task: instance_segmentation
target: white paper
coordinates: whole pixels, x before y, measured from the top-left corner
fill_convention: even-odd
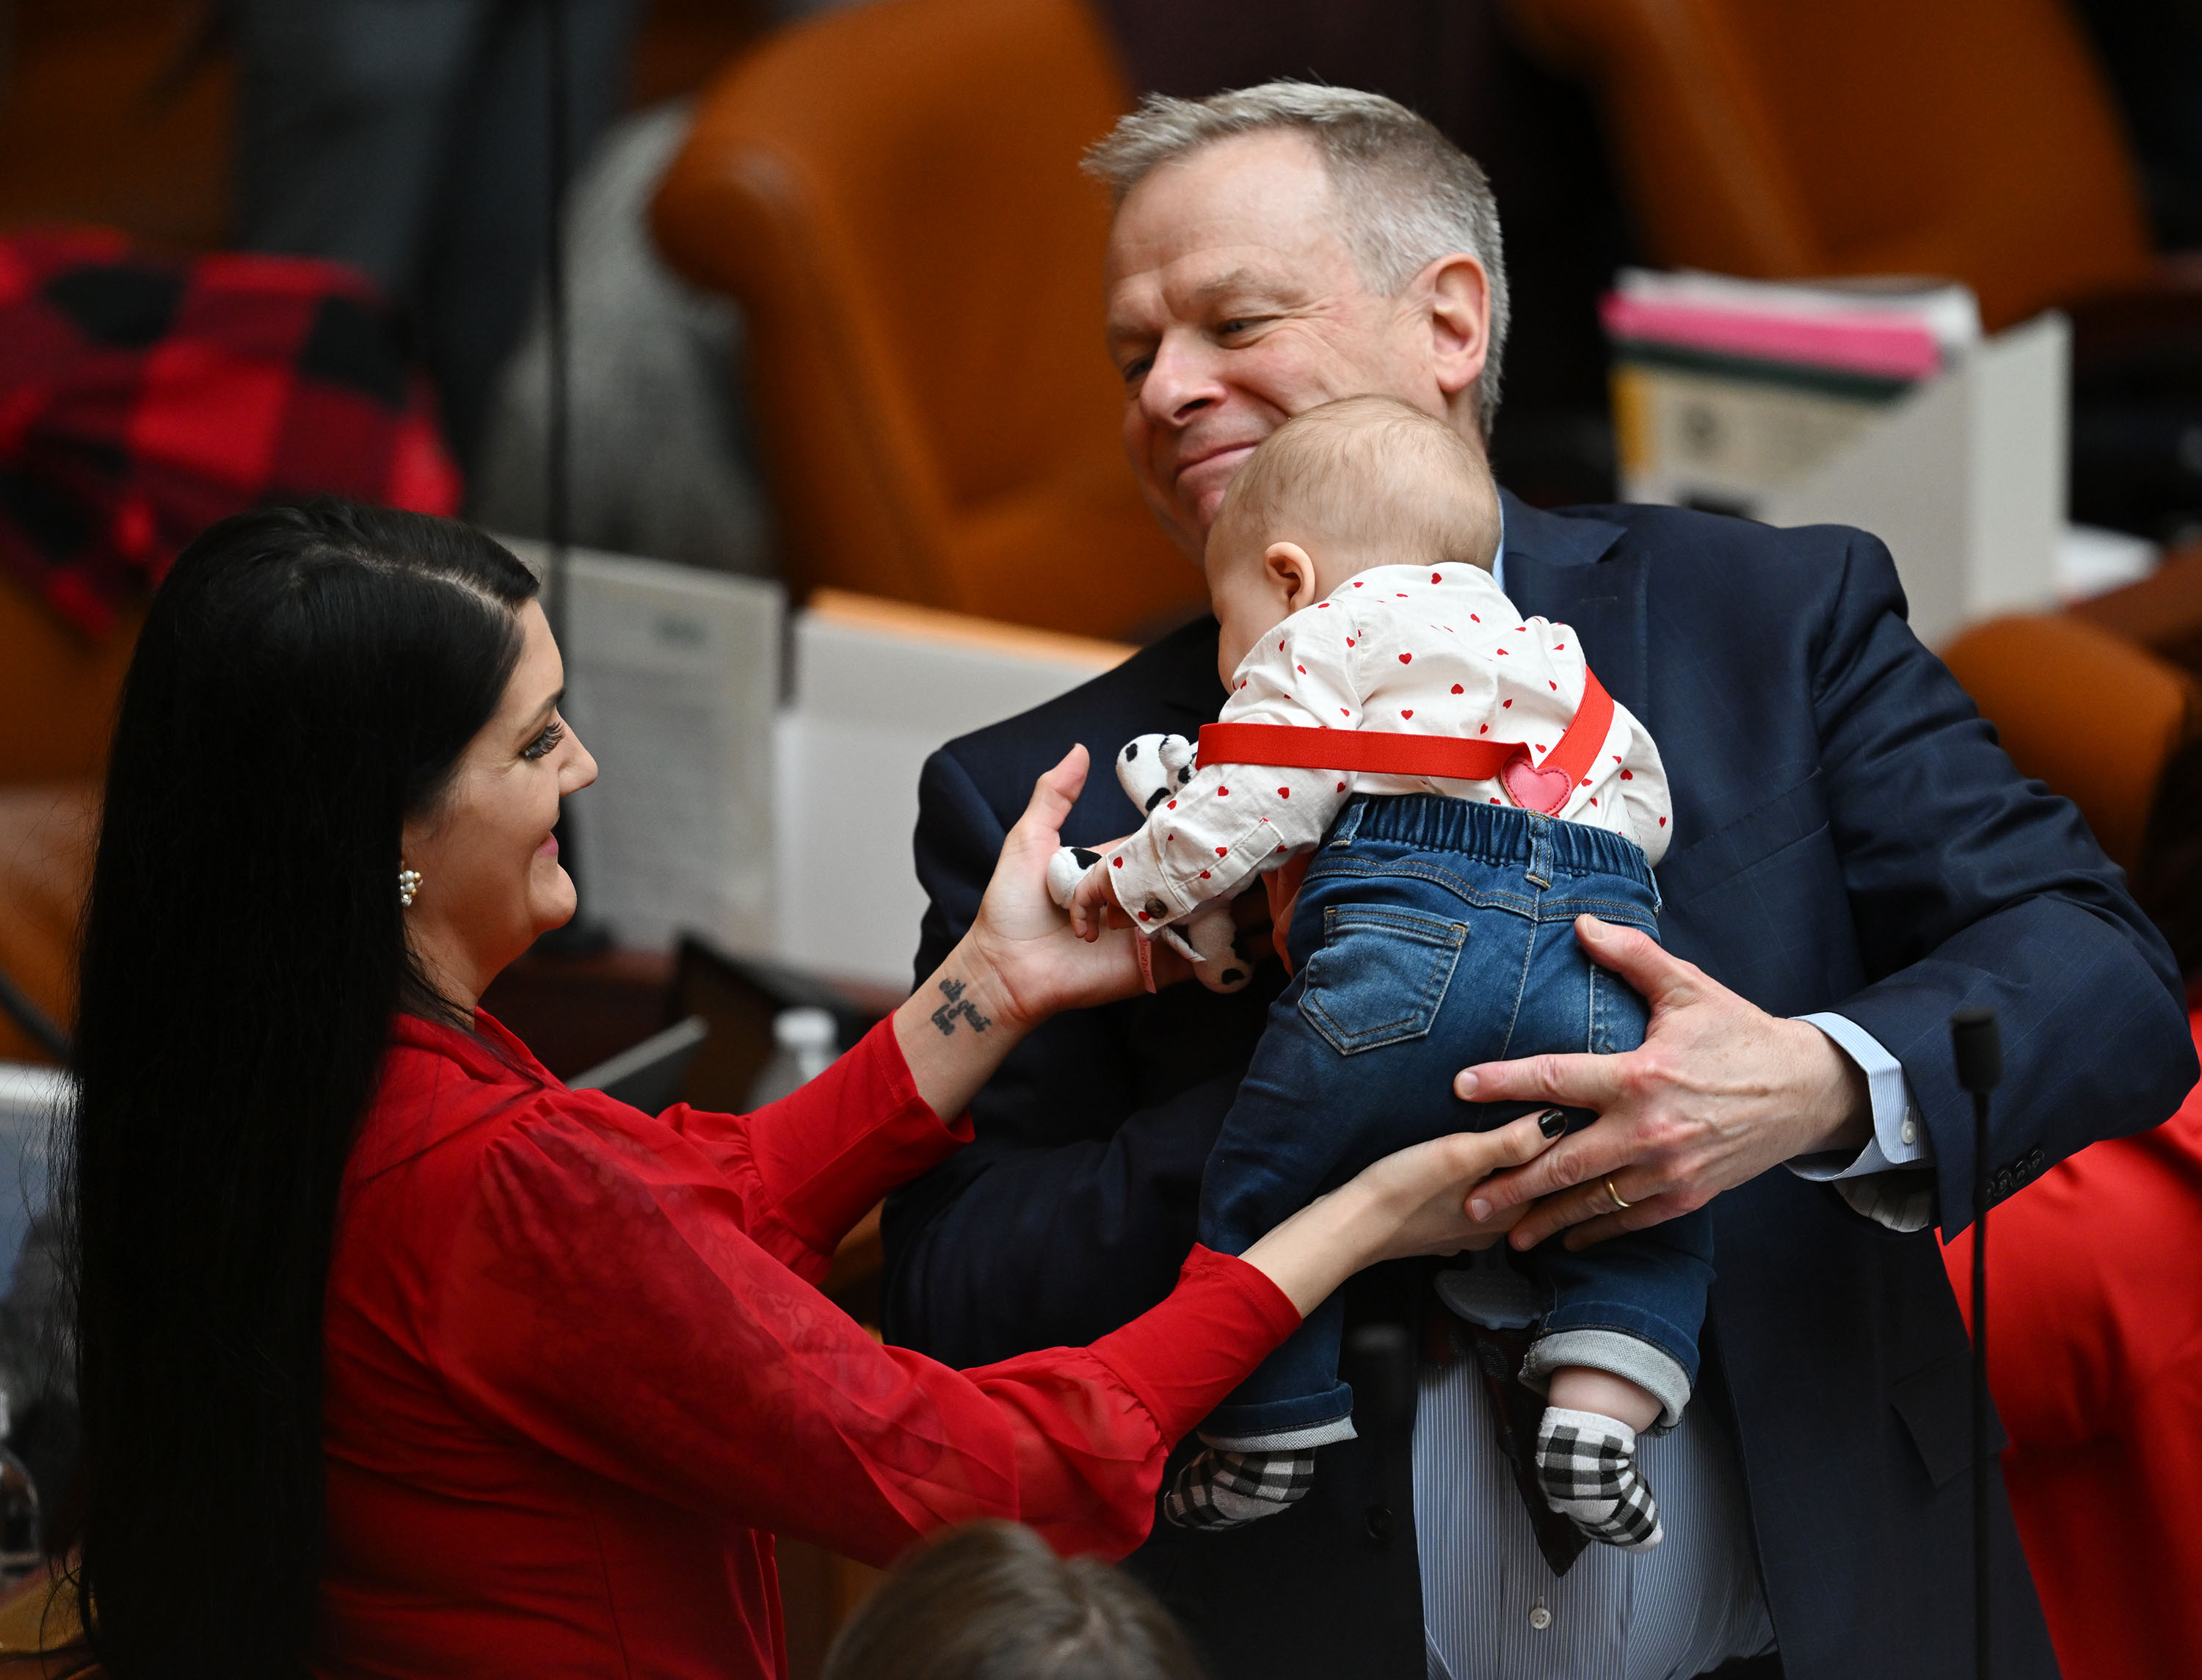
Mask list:
[[[1616,280],[1616,290],[1640,299],[1793,318],[1854,318],[1862,315],[1906,317],[1918,321],[1932,333],[1946,355],[1968,348],[1982,339],[1982,326],[1975,296],[1963,284],[1899,276],[1842,277],[1805,282],[1763,281],[1688,269],[1669,271],[1623,268]]]
[[[774,917],[773,754],[785,605],[780,587],[672,563],[573,550],[569,563],[574,597],[565,626],[568,721],[600,765],[598,783],[568,803],[587,915],[603,920],[621,946],[664,951],[691,928],[734,951],[764,951],[773,944]],[[543,545],[504,539],[539,575],[546,555]]]
[[[2089,598],[2134,582],[2152,574],[2162,559],[2162,549],[2148,539],[2123,532],[2083,525],[2068,525],[2064,531],[2057,557],[2057,587],[2059,598],[2066,603]]]

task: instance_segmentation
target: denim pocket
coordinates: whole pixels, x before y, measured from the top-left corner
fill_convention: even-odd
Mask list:
[[[1466,924],[1402,909],[1334,905],[1324,911],[1322,942],[1307,963],[1299,1007],[1306,1018],[1341,1055],[1351,1055],[1427,1035],[1443,1002],[1469,932]]]
[[[1590,1005],[1589,1052],[1599,1054],[1621,1053],[1640,1047],[1648,1029],[1648,1004],[1625,980],[1593,963],[1587,963]]]

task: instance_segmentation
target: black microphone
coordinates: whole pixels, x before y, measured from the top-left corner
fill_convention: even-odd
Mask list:
[[[1993,1009],[1983,1006],[1959,1010],[1952,1016],[1951,1022],[1958,1076],[1961,1088],[1982,1097],[1999,1085],[2004,1072],[1997,1015]]]
[[[1990,1174],[1987,1161],[1989,1146],[1988,1097],[2003,1076],[2003,1063],[1997,1016],[1993,1007],[1970,1007],[1953,1012],[1950,1021],[1958,1083],[1972,1096],[1975,1118],[1973,1205],[1975,1238],[1971,1280],[1973,1485],[1976,1680],[1989,1680],[1991,1658],[1988,1464],[1989,1411],[1987,1356],[1987,1244]]]

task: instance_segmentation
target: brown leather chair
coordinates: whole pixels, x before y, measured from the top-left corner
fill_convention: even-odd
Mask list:
[[[90,876],[96,824],[97,783],[74,781],[0,787],[0,969],[50,1022],[66,1027],[74,1016],[74,954],[80,909]],[[0,1012],[0,1061],[50,1061],[50,1051]]]
[[[20,1581],[0,1595],[0,1680],[16,1676],[39,1680],[96,1680],[103,1671],[92,1658],[77,1611],[74,1592],[65,1574],[49,1571]],[[74,1553],[63,1570],[74,1570]]]
[[[738,62],[704,95],[692,133],[657,194],[656,233],[669,259],[697,281],[733,295],[747,309],[750,390],[794,591],[825,585],[1038,627],[1113,637],[1133,632],[1204,598],[1198,571],[1170,545],[1145,510],[1118,443],[1122,391],[1104,354],[1101,265],[1110,212],[1104,191],[1078,174],[1079,156],[1131,103],[1110,44],[1084,0],[880,0],[788,30]]]
[[[50,1019],[66,1024],[73,1012],[73,959],[78,914],[89,870],[97,779],[103,769],[114,712],[143,610],[134,608],[107,637],[92,643],[72,628],[11,577],[0,576],[0,716],[14,721],[0,731],[0,968]],[[45,1051],[0,1014],[0,1060],[47,1061]]]
[[[144,610],[142,604],[129,608],[110,634],[94,642],[75,630],[12,575],[0,573],[0,786],[93,777],[103,771],[115,706]]]
[[[1649,253],[1655,261],[1764,279],[1876,273],[1952,275],[1974,287],[1991,329],[2077,298],[2155,286],[2162,277],[2146,226],[2137,172],[2107,86],[2075,22],[2058,0],[1843,0],[1843,4],[1768,3],[1768,0],[1510,0],[1511,14],[1534,50],[1590,83],[1599,98]]]
[[[1943,655],[1952,673],[1996,729],[2017,769],[2077,804],[2106,854],[2129,871],[2138,860],[2156,787],[2165,762],[2202,718],[2194,679],[2132,641],[2066,614],[2006,617],[1976,626],[1958,636]]]

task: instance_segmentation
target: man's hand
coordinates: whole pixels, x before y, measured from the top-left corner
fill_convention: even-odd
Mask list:
[[[1111,925],[1110,912],[1115,911],[1121,923],[1129,923],[1119,903],[1110,875],[1106,858],[1089,869],[1079,882],[1068,907],[1073,927],[1079,937],[1090,942]]]
[[[1871,1135],[1869,1098],[1863,1073],[1816,1027],[1768,1015],[1638,931],[1582,916],[1575,931],[1589,956],[1631,983],[1650,1003],[1648,1034],[1640,1049],[1616,1055],[1550,1055],[1469,1067],[1456,1076],[1454,1092],[1464,1100],[1547,1102],[1597,1111],[1599,1123],[1569,1136],[1523,1168],[1495,1176],[1480,1188],[1469,1207],[1479,1222],[1535,1199],[1509,1240],[1521,1250],[1570,1227],[1566,1243],[1572,1249],[1699,1209],[1718,1194],[1801,1154],[1862,1148]]]

